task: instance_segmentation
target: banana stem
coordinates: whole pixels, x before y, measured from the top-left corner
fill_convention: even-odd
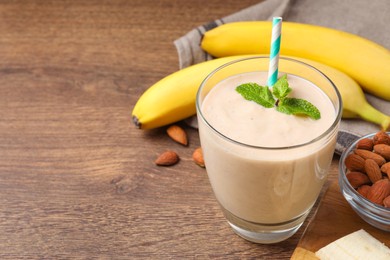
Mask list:
[[[378,110],[372,106],[368,103],[366,103],[363,107],[359,108],[358,115],[363,119],[379,125],[381,126],[382,130],[386,131],[390,129],[390,116],[387,115]]]

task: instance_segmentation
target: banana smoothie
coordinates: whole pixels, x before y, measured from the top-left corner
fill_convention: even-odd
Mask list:
[[[236,87],[243,83],[254,82],[265,87],[267,81],[267,72],[258,71],[231,76],[217,83],[207,94],[198,109],[199,133],[209,179],[215,195],[229,223],[238,234],[251,241],[263,243],[274,243],[285,239],[295,233],[306,217],[316,200],[326,179],[328,169],[332,159],[336,141],[335,123],[339,115],[330,98],[319,88],[307,80],[291,74],[286,77],[292,90],[290,96],[307,100],[316,106],[321,113],[321,119],[315,120],[306,116],[290,115],[279,112],[274,108],[266,108],[252,101],[246,100],[236,91]],[[285,236],[272,235],[278,233],[288,232]],[[272,237],[262,236],[269,232]],[[252,232],[263,234],[258,236]],[[330,134],[328,129],[333,129]]]

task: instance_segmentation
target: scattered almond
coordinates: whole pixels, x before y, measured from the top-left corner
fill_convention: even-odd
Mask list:
[[[179,160],[179,156],[173,151],[169,151],[169,150],[163,153],[155,160],[155,164],[159,166],[170,166],[176,164]]]
[[[387,134],[387,133],[383,131],[379,131],[381,132],[376,133],[373,138],[373,141],[374,145],[379,144],[385,144],[390,145],[390,138]]]
[[[380,169],[377,163],[372,159],[366,159],[365,162],[365,172],[367,173],[368,177],[372,183],[374,183],[382,179],[382,174]]]
[[[195,163],[201,167],[203,167],[204,169],[205,165],[203,155],[202,149],[203,148],[199,147],[195,149],[193,153],[192,157]]]
[[[388,208],[390,208],[390,195],[386,197],[383,201],[383,205]]]
[[[183,144],[181,145],[187,146],[188,144],[187,134],[183,128],[177,125],[171,125],[171,126],[167,128],[167,133],[169,137],[178,143]]]
[[[367,198],[368,191],[371,189],[371,186],[367,185],[363,185],[358,188],[357,187],[358,194],[359,192],[362,196]]]
[[[359,149],[367,150],[372,151],[374,144],[373,145],[373,140],[369,138],[363,138],[365,139],[361,139],[356,145],[356,148]]]
[[[361,149],[357,149],[353,152],[358,155],[365,159],[371,159],[375,161],[375,162],[380,166],[387,162],[386,161],[382,156],[371,151]]]
[[[374,183],[371,187],[367,195],[367,198],[371,201],[380,205],[383,205],[383,201],[386,197],[390,195],[390,181],[386,179],[382,179]]]
[[[390,160],[390,145],[382,144],[378,144],[373,147],[375,153],[379,154],[380,155],[387,160]]]

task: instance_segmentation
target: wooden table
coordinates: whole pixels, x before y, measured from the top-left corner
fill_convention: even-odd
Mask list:
[[[286,241],[275,245],[259,245],[248,242],[234,234],[224,219],[210,187],[205,170],[195,165],[191,159],[192,151],[200,145],[197,130],[187,128],[191,145],[184,147],[171,141],[167,136],[164,128],[148,131],[136,129],[131,122],[131,111],[140,95],[156,81],[178,69],[178,60],[173,41],[195,27],[259,2],[259,0],[199,0],[195,1],[151,0],[23,1],[0,1],[0,259],[43,259],[82,258],[125,259],[140,258],[165,259],[209,258],[234,259],[256,258],[289,259],[305,228]],[[181,157],[180,163],[170,168],[157,167],[153,162],[157,155],[168,148],[177,151]],[[329,179],[334,179],[337,174],[337,158],[334,159]]]

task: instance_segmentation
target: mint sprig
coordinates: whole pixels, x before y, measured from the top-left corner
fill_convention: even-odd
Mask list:
[[[246,100],[253,101],[267,108],[273,108],[275,104],[275,100],[272,93],[269,88],[265,86],[261,86],[256,83],[247,83],[241,85],[236,88],[236,91],[242,95]]]
[[[303,99],[294,98],[290,98],[286,97],[281,101],[279,103],[277,107],[276,106],[277,111],[287,114],[301,115],[305,115],[310,117],[315,120],[320,119],[321,115],[320,116],[320,111],[311,103],[310,102]]]
[[[267,108],[276,107],[276,110],[283,113],[291,115],[300,115],[307,116],[311,118],[316,120],[321,118],[320,112],[317,107],[308,101],[303,99],[293,98],[287,97],[292,90],[289,86],[287,79],[287,75],[281,76],[272,88],[272,92],[268,86],[261,86],[256,83],[248,83],[242,84],[236,87],[236,91],[242,95],[246,100],[253,101]]]
[[[283,75],[282,77],[277,80],[272,89],[273,95],[278,99],[284,99],[292,90],[289,86],[286,75]]]

